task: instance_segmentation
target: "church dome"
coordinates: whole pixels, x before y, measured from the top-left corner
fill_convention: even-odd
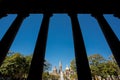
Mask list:
[[[70,67],[66,66],[66,70],[69,70],[69,68]]]

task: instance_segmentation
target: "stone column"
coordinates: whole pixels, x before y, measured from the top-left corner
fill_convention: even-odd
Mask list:
[[[29,14],[25,15],[27,14],[18,14],[18,15],[12,24],[9,28],[8,30],[3,37],[0,42],[0,67],[7,54],[12,43],[13,42],[16,35],[19,29],[21,24],[23,21],[28,15]]]
[[[27,80],[42,80],[42,76],[44,63],[45,60],[44,60],[46,48],[47,37],[48,33],[49,21],[52,14],[44,14],[43,17],[42,23],[40,29],[37,40],[34,52],[31,64],[28,77]]]
[[[119,39],[118,39],[113,31],[110,26],[105,19],[102,14],[93,14],[93,15],[96,19],[97,20],[104,35],[108,43],[108,45],[109,45],[114,57],[115,57],[116,60],[120,68],[120,57],[119,59],[120,55],[120,43]]]
[[[69,15],[71,19],[72,26],[73,36],[74,44],[75,54],[76,62],[77,70],[78,80],[92,80],[92,79],[89,66],[88,60],[85,48],[84,41],[82,35],[82,31],[81,33],[80,27],[77,16],[77,14],[76,14],[72,13],[74,14],[69,14]]]

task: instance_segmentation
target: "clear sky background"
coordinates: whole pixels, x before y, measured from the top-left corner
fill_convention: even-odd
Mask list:
[[[52,64],[52,67],[57,66],[58,69],[59,61],[62,61],[63,67],[64,70],[67,64],[69,66],[70,61],[75,58],[74,53],[73,37],[72,35],[71,22],[69,16],[66,14],[54,14],[50,19],[49,29],[48,36],[45,59],[49,61],[48,62]],[[93,16],[92,18],[90,14],[79,14],[78,17],[80,25],[80,27],[82,30],[82,32],[84,40],[87,53],[88,56],[93,54],[98,53],[107,58],[112,52],[111,51],[103,35],[97,22]],[[28,55],[32,54],[34,49],[36,40],[38,35],[38,31],[39,31],[43,16],[42,14],[32,14],[24,20],[14,41],[9,51],[18,52],[24,55]],[[9,14],[8,16],[1,19],[0,20],[0,41],[7,30],[14,20],[16,16],[17,15]],[[120,20],[112,15],[104,15],[108,22],[110,23],[111,27],[115,33],[119,40],[120,40]]]

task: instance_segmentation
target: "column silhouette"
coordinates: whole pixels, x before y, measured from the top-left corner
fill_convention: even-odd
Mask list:
[[[71,18],[72,26],[73,35],[74,45],[75,52],[76,64],[77,68],[78,80],[92,80],[90,70],[87,56],[85,48],[83,39],[81,29],[80,31],[80,26],[78,21],[77,14],[69,14],[70,18]]]
[[[29,15],[23,14],[18,14],[18,15],[12,24],[9,28],[8,30],[3,37],[0,42],[0,67],[7,54],[12,43],[13,42],[16,35],[19,29],[22,22],[25,18],[25,17]]]
[[[31,65],[29,72],[29,74],[27,80],[42,80],[42,76],[44,63],[45,52],[46,48],[47,36],[48,34],[49,20],[52,14],[44,14],[42,22],[38,36],[35,48],[32,60]]]
[[[113,31],[110,26],[105,19],[102,14],[93,14],[93,15],[98,22],[103,33],[107,41],[108,45],[109,45],[114,57],[115,57],[116,60],[120,68],[120,57],[119,59],[120,55],[120,43],[119,39],[118,39]]]

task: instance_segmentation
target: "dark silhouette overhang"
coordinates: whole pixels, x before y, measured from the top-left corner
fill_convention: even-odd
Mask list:
[[[120,5],[119,5],[118,1],[112,0],[78,0],[80,1],[76,0],[0,0],[0,11],[6,13],[22,13],[26,12],[31,13],[42,13],[46,12],[57,13],[66,13],[70,12],[79,13],[99,13],[110,14],[119,13],[119,9]]]

